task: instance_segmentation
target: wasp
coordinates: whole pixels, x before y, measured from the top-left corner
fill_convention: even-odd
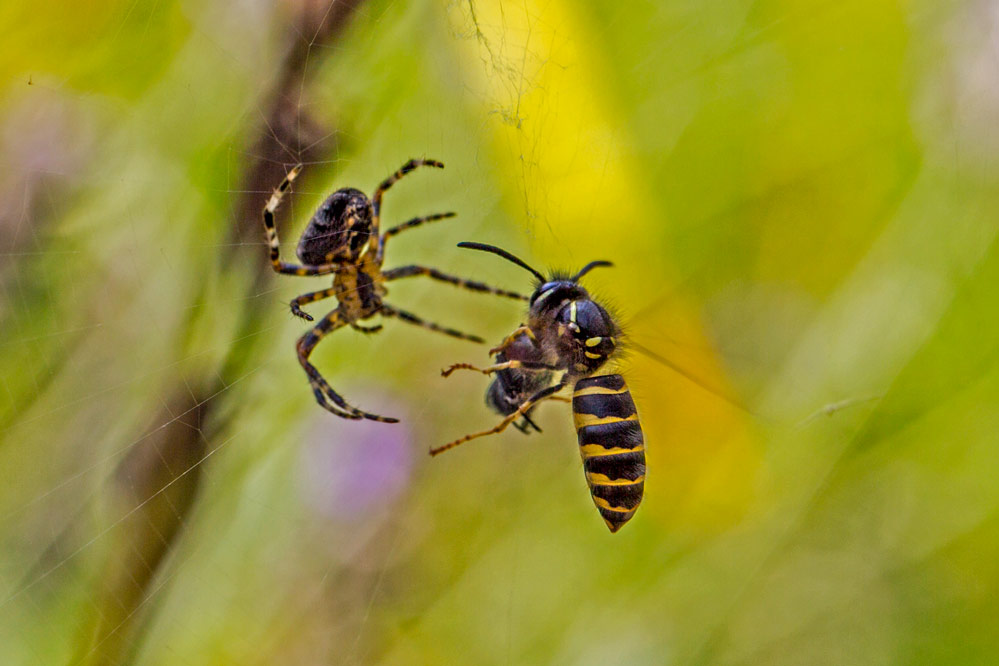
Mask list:
[[[472,439],[502,432],[512,423],[527,433],[528,426],[540,430],[529,417],[538,404],[549,399],[570,401],[556,394],[571,386],[574,421],[586,479],[593,501],[611,532],[617,532],[634,514],[642,500],[646,470],[644,438],[636,407],[622,374],[597,374],[618,350],[622,330],[606,309],[592,298],[578,282],[593,268],[612,266],[608,261],[592,261],[573,275],[554,274],[547,278],[522,260],[501,248],[480,243],[462,242],[459,247],[494,253],[531,272],[537,282],[529,301],[527,320],[490,351],[495,363],[483,369],[467,363],[454,364],[441,373],[446,377],[459,368],[494,376],[487,392],[487,404],[505,417],[491,429],[467,435],[429,451],[433,457]]]

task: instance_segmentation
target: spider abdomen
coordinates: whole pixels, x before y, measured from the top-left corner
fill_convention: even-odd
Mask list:
[[[355,261],[363,253],[371,237],[372,214],[370,201],[364,193],[354,188],[342,188],[330,195],[317,210],[310,221],[299,242],[297,249],[297,255],[304,264],[320,265],[338,261]]]

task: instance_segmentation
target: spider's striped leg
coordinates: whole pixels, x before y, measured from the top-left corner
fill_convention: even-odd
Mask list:
[[[382,234],[378,240],[378,245],[376,257],[376,263],[380,266],[383,260],[385,246],[388,239],[396,235],[405,230],[417,227],[425,223],[450,218],[457,215],[453,212],[447,212],[414,218],[406,222],[391,228]]]
[[[369,327],[361,325],[355,322],[351,322],[350,325],[354,330],[367,334],[371,334],[379,332],[383,327],[381,324]]]
[[[302,165],[298,164],[290,170],[279,186],[272,194],[263,210],[263,222],[265,230],[265,236],[269,249],[269,258],[273,268],[277,273],[304,276],[324,275],[332,273],[340,268],[340,264],[308,265],[293,264],[281,261],[279,257],[279,244],[274,215],[284,196],[290,189],[291,185],[302,169]]]
[[[396,308],[383,303],[380,313],[384,316],[391,316],[416,325],[457,338],[479,343],[484,343],[483,339],[477,336],[460,332],[454,329],[443,327],[431,322],[428,322],[408,312]]]
[[[291,301],[290,307],[293,314],[308,321],[313,321],[313,317],[307,313],[301,310],[301,306],[334,296],[336,292],[335,288],[329,288],[323,290],[307,293],[297,297]]]
[[[410,277],[425,276],[457,286],[461,288],[482,293],[486,293],[526,301],[528,297],[519,293],[496,288],[477,281],[473,281],[447,274],[433,268],[416,265],[409,265],[388,270],[383,272],[384,281],[390,281]]]
[[[380,215],[381,202],[384,192],[388,190],[391,186],[401,178],[415,169],[420,166],[429,166],[437,168],[444,168],[443,163],[435,160],[417,159],[411,159],[405,163],[402,167],[387,178],[378,186],[372,197],[372,222],[371,231],[377,237],[379,233]],[[382,256],[380,251],[377,256]],[[382,241],[379,237],[379,245]]]
[[[559,367],[542,363],[528,362],[516,360],[510,360],[482,368],[473,365],[468,363],[459,363],[453,364],[441,372],[443,377],[448,377],[456,370],[461,369],[465,369],[474,371],[489,375],[496,372],[504,370],[522,368],[530,370],[558,370]]]
[[[275,267],[275,271],[282,274],[287,274],[299,276],[318,276],[332,274],[343,268],[343,264],[335,263],[316,265],[302,265],[283,262],[278,262],[279,266]]]
[[[329,333],[348,324],[347,320],[336,309],[328,314],[312,329],[301,337],[296,345],[299,361],[307,374],[317,401],[323,408],[340,417],[352,419],[358,419],[362,418],[387,423],[397,423],[398,419],[376,415],[358,409],[348,404],[340,395],[335,392],[308,359],[317,344]]]
[[[502,432],[509,425],[527,414],[537,404],[547,399],[567,386],[569,382],[563,381],[539,391],[519,406],[517,410],[507,416],[496,426],[488,430],[470,434],[441,446],[430,449],[430,455],[435,456],[470,440],[481,437]]]

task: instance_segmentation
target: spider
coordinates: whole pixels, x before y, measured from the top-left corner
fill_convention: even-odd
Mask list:
[[[271,265],[277,273],[301,276],[333,275],[332,287],[298,296],[290,304],[292,314],[312,322],[313,317],[301,309],[303,305],[333,297],[339,304],[296,342],[298,360],[306,372],[317,403],[331,413],[346,419],[365,419],[394,424],[398,419],[370,413],[351,406],[336,392],[309,361],[310,355],[321,340],[335,330],[347,326],[368,334],[381,330],[382,325],[364,326],[359,323],[376,315],[391,317],[457,338],[482,343],[482,338],[429,322],[382,301],[387,291],[384,283],[403,278],[424,276],[470,290],[525,301],[527,296],[450,275],[429,267],[410,265],[382,271],[386,242],[393,236],[426,223],[453,217],[453,212],[434,214],[415,218],[379,233],[381,207],[383,194],[398,180],[420,166],[443,168],[443,163],[433,160],[411,159],[379,185],[370,200],[363,192],[353,188],[340,188],[329,196],[315,212],[299,241],[296,253],[302,264],[281,262],[274,213],[303,167],[299,164],[292,168],[271,196],[263,210],[263,220]]]

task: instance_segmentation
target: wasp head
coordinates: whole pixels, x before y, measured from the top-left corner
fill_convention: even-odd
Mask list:
[[[539,285],[530,298],[529,303],[531,314],[535,316],[543,316],[560,310],[571,301],[575,301],[589,298],[588,292],[576,282],[565,279],[555,279]]]

